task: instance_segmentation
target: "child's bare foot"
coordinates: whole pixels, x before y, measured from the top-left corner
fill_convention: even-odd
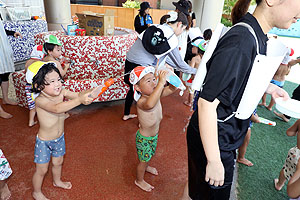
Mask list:
[[[14,101],[9,99],[8,100],[4,100],[3,98],[2,103],[5,104],[14,105],[18,105],[18,103]]]
[[[267,107],[266,103],[259,103],[258,105],[262,106]]]
[[[238,157],[237,162],[245,165],[250,167],[253,166],[253,163],[247,159],[245,158],[239,159]]]
[[[131,119],[137,117],[137,115],[135,114],[130,114],[128,115],[124,115],[122,119],[125,121],[129,119]]]
[[[190,107],[191,105],[192,107],[192,103],[188,102],[189,101],[185,101],[184,104],[185,105]]]
[[[3,119],[8,119],[13,117],[14,116],[8,113],[3,110],[1,111],[0,112],[0,117],[5,118]]]
[[[147,172],[148,172],[154,175],[158,175],[158,170],[157,172],[156,168],[149,166],[147,166],[146,171]]]
[[[36,123],[37,125],[37,121],[31,121],[33,122],[29,122],[29,127],[31,127],[35,125]]]
[[[135,183],[138,187],[147,192],[151,192],[154,188],[154,187],[143,180],[142,182],[139,182],[135,180]]]
[[[276,190],[280,191],[284,185],[285,184],[279,185],[278,186],[279,179],[274,179],[274,185]]]
[[[59,187],[65,189],[71,189],[72,187],[72,186],[71,182],[63,182],[62,181],[55,183],[53,181],[53,185],[56,187]]]
[[[275,115],[282,119],[283,121],[288,122],[289,122],[289,119],[285,117],[286,116],[281,113],[277,113],[276,111],[273,111]]]
[[[32,195],[35,200],[48,200],[50,199],[46,198],[42,192],[33,192]]]
[[[11,197],[11,193],[9,189],[7,184],[6,183],[0,192],[1,196],[1,198],[0,196],[1,200],[7,200]]]

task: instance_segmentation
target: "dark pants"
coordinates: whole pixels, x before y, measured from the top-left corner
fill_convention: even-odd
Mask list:
[[[133,86],[129,81],[129,74],[125,76],[124,77],[124,82],[129,85],[130,88],[128,92],[127,93],[125,100],[124,115],[129,115],[130,113],[130,109],[132,104],[134,100],[134,93]],[[129,62],[126,58],[125,65],[125,74],[130,72],[132,70],[137,66],[140,66],[137,64]]]
[[[6,82],[10,79],[9,78],[10,73],[3,73],[5,74],[0,74],[0,86],[2,82]]]
[[[209,185],[205,180],[206,167],[207,163],[207,159],[203,148],[202,143],[199,132],[197,126],[192,125],[192,123],[199,123],[191,120],[187,130],[187,135],[188,157],[188,175],[189,197],[193,200],[229,200],[230,196],[231,187],[233,178],[234,168],[235,151],[220,151],[221,155],[221,159],[224,167],[225,172],[225,176],[224,185],[217,187]]]
[[[296,100],[300,101],[300,85],[297,85],[299,86],[295,89],[294,90],[291,98]],[[287,115],[284,114],[284,116],[288,119],[292,118],[291,117]]]

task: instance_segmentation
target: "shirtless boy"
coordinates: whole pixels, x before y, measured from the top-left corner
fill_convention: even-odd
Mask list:
[[[65,189],[71,189],[72,186],[70,182],[63,182],[61,178],[63,159],[65,152],[64,127],[65,112],[83,103],[86,105],[91,103],[94,97],[93,96],[89,97],[92,91],[87,91],[79,93],[70,92],[62,88],[62,77],[54,62],[45,63],[40,61],[38,61],[29,66],[29,70],[36,73],[31,75],[33,88],[33,92],[41,94],[36,99],[36,107],[37,115],[40,125],[36,139],[34,157],[34,161],[36,164],[36,170],[33,176],[33,198],[37,200],[47,200],[41,189],[44,177],[48,170],[49,163],[52,156],[52,165],[53,185]],[[64,98],[70,99],[71,100],[63,102]],[[29,81],[31,77],[27,77]]]
[[[288,75],[290,71],[292,66],[300,62],[300,59],[292,60],[291,61],[291,56],[292,56],[294,51],[291,48],[291,53],[288,53],[283,60],[276,72],[271,82],[272,83],[282,88],[284,84],[286,76]],[[266,104],[266,100],[267,94],[265,93],[262,98],[262,102],[259,105],[265,106],[268,110],[272,111],[272,108],[275,103],[275,101],[272,97],[268,107]],[[276,114],[275,110],[274,113]]]
[[[55,62],[56,65],[59,70],[61,75],[64,77],[67,71],[70,66],[70,63],[65,63],[64,65],[64,69],[61,64],[65,62],[64,58],[63,60],[60,60],[62,53],[62,45],[58,39],[53,35],[47,35],[45,38],[45,42],[43,46],[43,49],[46,54],[46,55],[43,59],[43,61],[47,62],[50,61]]]
[[[158,135],[160,123],[162,119],[162,108],[160,100],[161,97],[169,95],[177,89],[171,85],[164,87],[166,80],[167,71],[159,71],[158,76],[159,82],[154,75],[155,70],[154,67],[149,66],[149,67],[138,66],[131,71],[130,77],[130,81],[134,88],[134,98],[137,102],[137,112],[140,128],[136,134],[136,145],[139,162],[137,169],[137,177],[134,183],[143,190],[149,192],[155,188],[144,180],[144,172],[148,172],[154,175],[158,175],[157,171],[154,167],[150,167],[148,164],[152,157],[155,153],[157,144]]]

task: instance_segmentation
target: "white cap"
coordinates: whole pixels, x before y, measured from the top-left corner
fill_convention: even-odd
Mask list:
[[[155,69],[155,68],[151,66],[146,67],[144,66],[137,66],[131,71],[130,76],[130,80],[129,78],[130,83],[134,85],[138,83],[144,76],[150,73],[153,73],[154,75]],[[138,101],[139,97],[140,99],[141,94],[134,90],[134,97],[135,101]]]

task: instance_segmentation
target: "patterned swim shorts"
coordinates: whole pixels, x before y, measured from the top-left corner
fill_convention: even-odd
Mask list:
[[[138,157],[141,162],[146,162],[150,161],[150,160],[155,153],[157,145],[158,134],[152,137],[146,137],[140,134],[140,133],[139,129],[136,134],[136,145]]]
[[[34,154],[34,162],[40,164],[48,163],[50,160],[51,156],[54,157],[60,157],[64,155],[65,153],[65,145],[64,132],[60,137],[54,140],[49,140],[45,141],[38,138],[38,136],[36,136],[36,140]]]

